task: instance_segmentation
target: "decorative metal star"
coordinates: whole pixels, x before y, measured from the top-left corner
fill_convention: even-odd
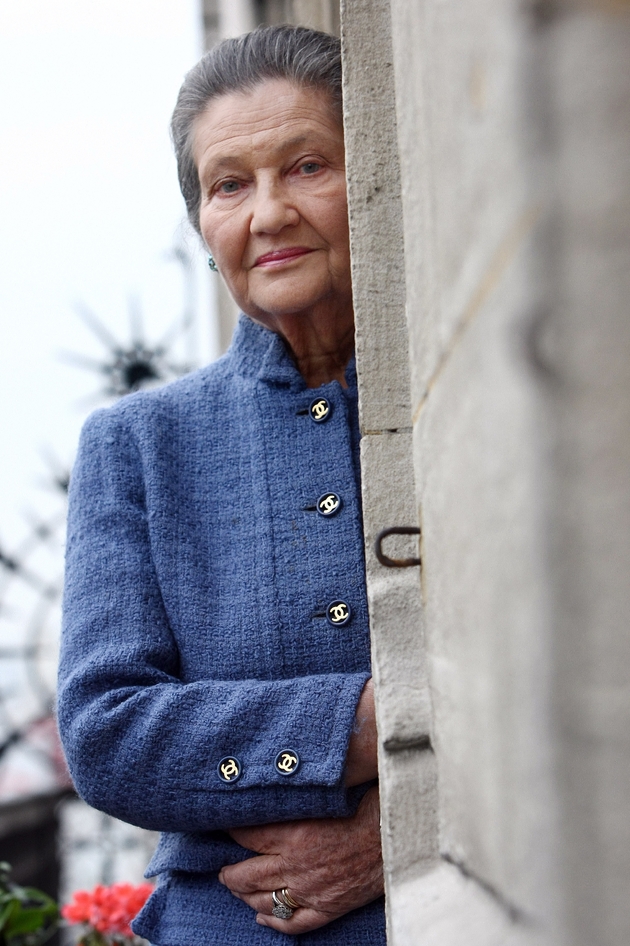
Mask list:
[[[105,385],[98,394],[104,398],[118,398],[141,389],[160,385],[190,372],[195,366],[190,362],[182,362],[175,359],[174,351],[176,343],[190,333],[194,320],[194,289],[191,257],[183,247],[177,246],[168,254],[181,265],[184,277],[184,303],[182,313],[157,343],[151,345],[145,337],[141,310],[138,300],[132,297],[129,302],[130,340],[126,343],[119,342],[110,330],[96,314],[82,302],[75,306],[81,319],[102,343],[106,350],[105,359],[99,360],[71,352],[62,352],[62,359],[105,378]]]

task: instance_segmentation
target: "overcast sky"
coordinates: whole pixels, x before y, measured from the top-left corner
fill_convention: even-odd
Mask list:
[[[183,301],[181,268],[167,255],[176,242],[183,239],[197,252],[196,273],[198,329],[194,348],[201,363],[215,354],[206,262],[183,222],[183,210],[168,133],[169,118],[182,77],[201,54],[200,0],[0,0],[0,314],[2,329],[0,339],[0,545],[13,549],[28,531],[22,513],[27,508],[46,514],[57,501],[37,484],[47,474],[40,450],[50,448],[64,461],[71,461],[81,423],[99,400],[88,400],[103,385],[97,376],[62,362],[60,353],[67,350],[102,359],[107,352],[77,316],[76,303],[85,304],[124,341],[129,341],[128,300],[131,294],[140,299],[148,338],[153,341],[180,315]]]

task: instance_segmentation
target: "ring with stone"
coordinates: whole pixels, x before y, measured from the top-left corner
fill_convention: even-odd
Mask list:
[[[272,909],[272,915],[279,919],[287,920],[291,918],[296,911],[281,900],[276,891],[271,892],[274,905]]]

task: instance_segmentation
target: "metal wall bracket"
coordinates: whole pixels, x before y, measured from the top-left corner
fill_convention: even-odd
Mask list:
[[[417,527],[401,527],[391,527],[381,530],[375,539],[375,553],[378,560],[383,566],[391,568],[401,568],[417,566],[421,565],[421,558],[392,559],[383,552],[382,543],[385,538],[391,535],[421,535],[421,530]]]

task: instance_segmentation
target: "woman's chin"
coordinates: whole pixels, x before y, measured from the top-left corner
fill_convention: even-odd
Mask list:
[[[276,287],[272,290],[264,293],[258,293],[241,306],[242,310],[256,320],[266,324],[266,320],[275,320],[287,317],[305,315],[317,310],[326,298],[330,298],[330,291],[325,289],[315,292],[304,291],[305,286],[299,287],[294,285],[289,288],[283,287]]]

